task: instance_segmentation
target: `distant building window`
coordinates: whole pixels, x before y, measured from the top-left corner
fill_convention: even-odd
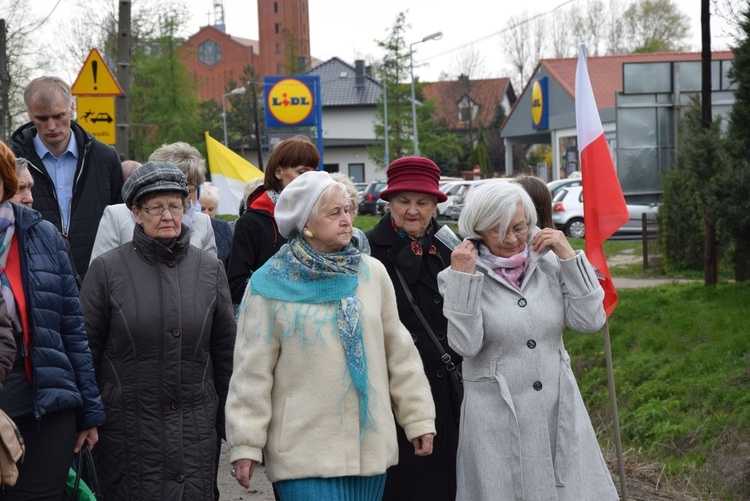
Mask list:
[[[277,35],[280,31],[279,27],[279,23],[275,23],[275,32]]]
[[[277,75],[281,75],[282,73],[281,69],[281,65],[279,64],[277,64],[276,69],[276,73]]]
[[[213,65],[222,60],[222,49],[220,45],[211,40],[207,40],[198,46],[198,57],[199,61],[209,66]]]
[[[278,2],[274,2],[274,12],[277,13],[278,13]]]
[[[278,42],[275,46],[275,51],[277,55],[280,54],[281,54],[281,46]]]
[[[361,163],[355,164],[349,164],[348,167],[349,173],[349,177],[353,182],[357,182],[361,183],[365,181],[365,165]]]
[[[458,110],[459,114],[458,119],[462,122],[471,122],[476,119],[479,107],[476,103],[467,96],[465,96],[458,102]]]

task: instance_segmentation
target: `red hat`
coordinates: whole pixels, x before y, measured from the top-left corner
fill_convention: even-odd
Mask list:
[[[387,170],[387,180],[388,188],[380,193],[380,198],[387,201],[392,194],[402,192],[413,192],[431,195],[436,197],[438,202],[443,202],[447,200],[447,196],[439,189],[439,183],[441,172],[438,166],[431,159],[415,156],[408,156],[397,159],[390,164]]]

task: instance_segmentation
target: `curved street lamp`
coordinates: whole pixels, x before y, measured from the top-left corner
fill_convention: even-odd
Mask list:
[[[415,97],[415,88],[413,70],[413,46],[430,40],[438,40],[442,38],[443,34],[442,32],[437,32],[427,36],[420,40],[409,44],[410,56],[411,93],[412,109],[414,156],[419,156],[417,123]]]
[[[243,93],[247,92],[245,87],[233,88],[229,93],[223,94],[222,99],[222,110],[223,122],[224,142],[224,146],[228,146],[227,135],[227,131],[226,108],[226,99],[228,96],[245,94]]]

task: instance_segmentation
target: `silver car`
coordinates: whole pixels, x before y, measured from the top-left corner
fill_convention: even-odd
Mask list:
[[[552,201],[552,218],[556,227],[564,232],[568,237],[577,238],[585,238],[585,230],[583,204],[583,193],[581,185],[573,187],[565,187],[559,190]],[[658,214],[658,205],[632,205],[628,204],[629,220],[615,233],[622,234],[638,235],[642,233],[642,213]]]

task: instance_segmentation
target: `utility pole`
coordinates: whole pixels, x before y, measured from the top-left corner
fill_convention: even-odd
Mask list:
[[[260,133],[259,110],[259,102],[257,96],[257,79],[252,80],[247,82],[247,84],[251,89],[252,93],[254,116],[255,134],[258,163],[257,168],[264,172],[263,162],[262,147]]]
[[[11,116],[9,107],[10,77],[8,66],[7,44],[6,35],[6,28],[5,19],[0,19],[0,137],[4,142],[9,143],[11,131]]]
[[[712,128],[711,75],[711,56],[710,19],[710,0],[701,0],[701,26],[702,52],[701,56],[702,66],[702,90],[701,94],[702,106],[702,118],[701,122],[702,128],[706,130]],[[716,240],[716,216],[709,207],[704,215],[704,285],[716,285],[718,281],[718,246]],[[712,174],[717,171],[719,159],[711,159],[714,164],[711,170]]]
[[[122,94],[116,97],[115,106],[115,113],[117,122],[116,149],[119,153],[122,160],[129,158],[129,139],[130,129],[129,108],[131,52],[131,0],[120,0],[119,4],[118,27],[117,56],[117,80],[122,90]]]

